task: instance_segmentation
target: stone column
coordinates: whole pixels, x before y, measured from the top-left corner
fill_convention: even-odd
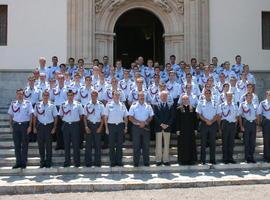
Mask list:
[[[185,25],[185,57],[187,60],[188,63],[192,57],[194,57],[198,59],[198,61],[209,62],[209,11],[209,0],[185,0],[185,11],[184,15]]]
[[[68,48],[67,53],[68,57],[74,57],[76,60],[80,58],[84,58],[86,63],[90,62],[93,56],[94,48],[94,32],[95,26],[94,22],[95,18],[95,6],[93,0],[68,0]]]
[[[184,34],[164,34],[165,52],[165,62],[166,62],[170,61],[168,60],[171,54],[172,56],[173,54],[177,56],[177,60],[180,61],[180,60],[184,60]]]
[[[96,32],[95,35],[95,58],[102,60],[103,56],[108,56],[111,60],[112,61],[114,56],[113,55],[113,46],[115,33],[103,32]]]

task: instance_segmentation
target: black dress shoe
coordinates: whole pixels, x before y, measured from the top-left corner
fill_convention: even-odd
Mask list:
[[[227,160],[223,160],[224,165],[225,164],[229,164],[229,161]]]
[[[21,167],[21,165],[17,164],[15,164],[12,168],[12,169],[16,169]]]
[[[94,164],[95,167],[101,167],[101,164],[99,163]]]
[[[212,164],[215,165],[216,163],[217,162],[213,160],[209,162]]]
[[[123,163],[118,163],[120,164],[116,164],[118,165],[116,166],[123,167]]]
[[[70,167],[70,164],[65,163],[63,166],[64,168],[69,167]]]
[[[150,165],[151,164],[147,163],[143,165],[146,167],[149,167]]]
[[[43,164],[40,164],[40,168],[44,168],[46,166],[45,163],[41,163]]]
[[[26,167],[25,163],[24,165],[23,163],[21,166],[21,169],[25,169]]]
[[[51,163],[49,163],[44,166],[47,168],[51,168]]]
[[[64,147],[59,147],[57,146],[56,145],[55,150],[64,150]]]
[[[233,158],[232,160],[227,161],[232,164],[236,164],[236,162]]]
[[[170,164],[171,163],[167,162],[162,163],[166,166],[170,166]]]
[[[75,164],[74,167],[79,168],[80,166],[80,164]]]
[[[199,162],[203,165],[205,165],[207,163],[204,161]]]
[[[137,167],[139,166],[139,164],[135,164],[132,166]]]
[[[161,166],[162,164],[162,162],[158,162],[157,161],[156,166]]]
[[[255,163],[257,162],[253,159],[251,159],[250,161],[251,163]]]
[[[117,165],[115,164],[110,164],[110,167],[115,167]]]
[[[92,167],[92,164],[86,164],[86,167]]]

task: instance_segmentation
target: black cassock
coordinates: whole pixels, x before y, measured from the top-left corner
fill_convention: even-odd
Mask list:
[[[185,105],[177,107],[176,112],[176,121],[177,131],[180,131],[180,135],[178,137],[178,163],[184,165],[190,165],[194,164],[197,160],[196,140],[195,136],[195,132],[197,122],[197,118],[196,113],[194,108],[190,109],[189,106],[183,106]]]

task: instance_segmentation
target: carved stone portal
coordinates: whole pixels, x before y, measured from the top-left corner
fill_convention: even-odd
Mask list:
[[[114,29],[115,24],[121,15],[132,9],[144,9],[151,12],[157,16],[163,25],[164,29],[164,33],[165,59],[167,60],[171,54],[177,55],[178,60],[184,60],[189,61],[191,57],[195,57],[204,62],[208,62],[210,57],[209,48],[209,0],[127,0],[68,0],[68,43],[67,47],[68,57],[83,58],[90,62],[94,58],[100,59],[105,55],[109,56],[113,62]]]

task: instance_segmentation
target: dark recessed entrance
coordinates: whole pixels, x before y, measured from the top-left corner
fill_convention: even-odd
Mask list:
[[[163,40],[164,29],[162,24],[158,18],[152,13],[146,10],[142,9],[135,9],[128,11],[121,16],[116,23],[114,31],[116,34],[114,42],[114,60],[118,59],[122,59],[124,67],[130,67],[130,63],[134,61],[138,56],[143,56],[146,62],[147,59],[152,59],[160,63],[164,63],[164,38]]]

